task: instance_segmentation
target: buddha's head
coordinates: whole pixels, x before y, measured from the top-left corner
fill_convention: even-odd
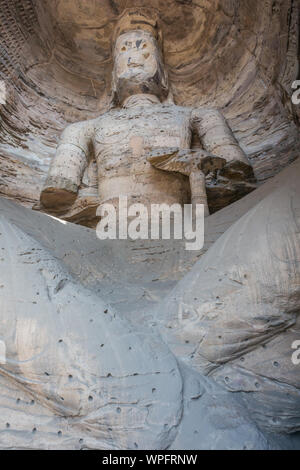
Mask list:
[[[118,21],[115,33],[113,56],[114,65],[113,74],[113,90],[118,102],[122,103],[129,97],[135,94],[151,94],[157,96],[162,102],[168,94],[168,84],[167,75],[164,67],[162,55],[162,44],[160,30],[158,26],[158,20],[155,14],[149,9],[140,9],[138,10],[127,10]]]

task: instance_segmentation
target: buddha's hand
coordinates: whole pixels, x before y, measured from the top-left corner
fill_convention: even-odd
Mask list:
[[[154,149],[146,155],[147,160],[156,168],[159,169],[172,172],[177,172],[188,176],[195,171],[202,171],[205,175],[215,170],[223,168],[226,164],[226,160],[220,157],[215,156],[204,150],[200,149],[182,149],[174,147],[163,147]]]

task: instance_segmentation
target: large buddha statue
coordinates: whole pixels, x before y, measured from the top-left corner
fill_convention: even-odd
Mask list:
[[[176,106],[172,100],[162,54],[162,38],[158,17],[150,9],[127,10],[117,23],[113,42],[112,109],[93,120],[71,124],[63,132],[44,187],[41,196],[42,206],[49,210],[64,211],[74,203],[85,170],[91,158],[95,156],[97,165],[99,200],[100,204],[109,202],[116,203],[120,195],[127,196],[129,201],[147,204],[154,203],[188,203],[191,195],[194,202],[204,203],[207,215],[210,207],[214,210],[224,206],[252,190],[252,168],[221,113],[216,109]],[[199,137],[201,148],[191,150],[192,135]]]
[[[207,219],[208,251],[197,260],[190,261],[181,245],[174,250],[174,240],[143,241],[98,240],[94,232],[18,206],[7,200],[0,200],[0,433],[0,449],[271,449],[300,447],[300,395],[299,362],[291,359],[299,342],[300,268],[299,220],[300,209],[299,160],[281,174],[242,200]],[[121,195],[136,203],[183,203],[191,201],[204,204],[207,214],[227,205],[253,189],[253,171],[222,114],[218,110],[176,106],[172,101],[162,57],[162,37],[158,19],[150,9],[126,10],[117,23],[113,43],[112,108],[96,119],[70,125],[63,133],[41,195],[41,203],[46,211],[64,214],[75,204],[85,170],[95,156],[98,172],[99,204],[116,203]],[[193,134],[197,134],[200,144],[195,148]]]

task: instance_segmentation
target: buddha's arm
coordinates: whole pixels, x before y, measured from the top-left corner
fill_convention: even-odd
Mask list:
[[[40,197],[41,202],[44,207],[58,210],[66,208],[72,204],[76,198],[81,180],[88,161],[89,151],[94,130],[94,124],[92,120],[84,123],[76,123],[68,126],[62,134],[59,142],[55,156],[51,163],[46,181]]]
[[[230,128],[226,120],[218,109],[206,108],[199,109],[195,108],[192,113],[192,123],[193,127],[197,133],[205,150],[215,155],[226,159],[227,161],[238,160],[249,163],[245,154],[239,145]]]

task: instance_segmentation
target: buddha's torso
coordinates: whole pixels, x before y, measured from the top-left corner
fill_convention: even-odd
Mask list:
[[[173,105],[163,105],[162,104],[110,111],[96,121],[94,140],[94,146],[98,169],[99,193],[102,202],[107,202],[117,198],[121,195],[126,195],[135,202],[150,203],[181,203],[188,202],[189,185],[187,179],[179,174],[162,172],[153,168],[146,158],[148,152],[156,148],[167,147],[189,148],[191,143],[190,109]]]

